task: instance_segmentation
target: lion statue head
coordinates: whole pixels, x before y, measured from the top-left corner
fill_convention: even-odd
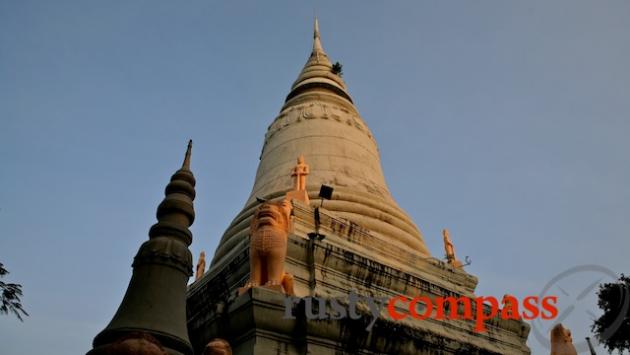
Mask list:
[[[265,202],[256,209],[251,224],[251,230],[253,233],[262,229],[272,229],[280,231],[288,232],[291,208],[290,202],[286,200],[280,201],[269,201]]]

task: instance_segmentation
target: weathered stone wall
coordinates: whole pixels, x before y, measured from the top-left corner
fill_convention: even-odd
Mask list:
[[[528,354],[529,350],[525,344],[530,327],[523,322],[496,318],[486,322],[487,333],[473,332],[474,322],[462,320],[416,320],[408,318],[400,321],[393,321],[383,312],[370,332],[366,331],[368,320],[366,307],[363,311],[367,317],[355,320],[349,318],[337,320],[305,320],[304,301],[295,307],[296,320],[282,319],[285,311],[284,295],[263,289],[255,289],[237,298],[234,291],[245,282],[248,272],[248,248],[246,240],[231,251],[229,261],[212,267],[203,279],[190,286],[188,301],[188,326],[192,344],[197,350],[213,337],[221,337],[231,342],[236,353],[277,354],[333,354],[347,352],[370,354],[384,353],[401,354]],[[348,222],[329,212],[322,212],[320,232],[326,236],[322,241],[310,241],[306,234],[314,230],[311,208],[296,202],[294,212],[294,229],[288,244],[286,270],[294,275],[296,295],[301,296],[343,297],[354,291],[361,295],[377,297],[410,296],[426,295],[431,297],[446,296],[460,296],[475,297],[476,278],[439,260],[419,257],[412,252],[385,242],[384,237],[365,228]]]

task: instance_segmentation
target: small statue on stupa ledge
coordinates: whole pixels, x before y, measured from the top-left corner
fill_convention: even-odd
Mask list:
[[[551,334],[551,355],[577,355],[577,352],[572,342],[572,338],[571,331],[568,329],[563,327],[561,323],[559,323],[551,329],[550,336]]]
[[[463,266],[461,262],[457,259],[455,253],[454,246],[450,238],[449,233],[447,229],[443,229],[443,239],[445,251],[447,262],[449,264],[456,268],[460,268]]]
[[[205,271],[206,262],[205,259],[205,252],[201,251],[199,259],[196,268],[195,281],[196,281],[202,278]]]
[[[250,278],[244,287],[239,288],[239,295],[244,293],[250,288],[262,286],[290,295],[294,295],[293,286],[293,276],[285,272],[284,266],[287,250],[287,243],[290,224],[291,205],[289,201],[285,199],[281,201],[267,201],[258,207],[253,216],[250,228]]]
[[[291,176],[295,178],[294,189],[286,193],[286,198],[290,201],[295,199],[303,202],[308,205],[309,201],[308,194],[306,190],[306,176],[309,175],[310,171],[309,165],[305,163],[304,155],[300,155],[297,159],[297,165],[292,169]]]

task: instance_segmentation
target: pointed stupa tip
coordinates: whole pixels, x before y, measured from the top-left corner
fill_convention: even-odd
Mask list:
[[[314,18],[313,33],[313,49],[297,79],[293,84],[285,102],[287,102],[294,97],[306,91],[313,89],[328,89],[352,103],[352,99],[348,93],[344,82],[338,72],[333,71],[333,65],[323,49],[320,38],[319,23],[317,18]]]
[[[323,52],[323,49],[321,43],[319,27],[318,20],[316,16],[314,20],[313,48],[313,52],[315,53],[319,52]]]
[[[158,222],[151,227],[149,234],[152,237],[163,235],[179,231],[185,241],[190,245],[193,236],[187,228],[193,223],[195,216],[193,202],[196,195],[195,187],[196,181],[190,168],[190,164],[192,145],[192,140],[189,140],[182,167],[175,172],[171,177],[169,184],[165,187],[165,197],[158,207],[156,214]],[[186,218],[179,218],[184,215]]]
[[[192,147],[192,140],[190,139],[188,143],[187,150],[185,154],[185,157],[182,165],[182,169],[189,170],[190,170],[190,162]]]

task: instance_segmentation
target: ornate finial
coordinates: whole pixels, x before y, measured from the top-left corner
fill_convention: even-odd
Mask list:
[[[188,246],[192,241],[192,233],[187,229],[193,223],[195,216],[193,205],[193,201],[196,194],[194,189],[196,182],[193,174],[190,170],[190,165],[192,142],[190,139],[187,149],[182,167],[173,174],[170,181],[165,190],[165,197],[158,207],[156,212],[158,222],[151,227],[149,234],[152,238],[163,235],[174,235],[180,237]]]
[[[192,147],[192,140],[190,139],[188,143],[187,150],[185,154],[185,156],[184,161],[182,165],[182,169],[189,170],[190,170],[190,162]]]

